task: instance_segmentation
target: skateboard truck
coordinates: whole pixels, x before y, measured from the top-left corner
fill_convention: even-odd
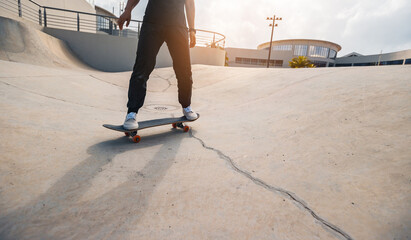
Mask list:
[[[139,132],[135,131],[132,131],[134,132],[126,132],[124,133],[126,137],[132,137],[133,142],[138,143],[141,141],[141,137],[138,135],[136,134]],[[190,129],[190,127],[189,126],[182,123],[173,123],[172,126],[174,129],[179,128],[183,129],[184,132],[188,132]]]
[[[177,128],[181,128],[185,131],[183,132],[187,132],[191,129],[190,128],[189,126],[182,123],[173,123],[172,126],[175,130]]]

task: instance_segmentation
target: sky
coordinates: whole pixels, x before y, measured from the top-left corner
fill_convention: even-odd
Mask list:
[[[352,52],[356,52],[366,55],[383,53],[411,49],[411,0],[276,0],[195,0],[196,6],[196,28],[218,32],[227,36],[226,47],[232,47],[256,49],[259,44],[270,41],[271,33],[270,22],[265,18],[276,16],[281,17],[283,21],[277,21],[278,26],[274,33],[274,40],[291,39],[314,39],[330,41],[342,45],[342,50],[338,53],[339,57]],[[115,14],[118,15],[120,0],[95,0],[95,4],[111,11],[115,6]],[[133,11],[133,19],[142,20],[148,0],[141,0],[137,7]]]

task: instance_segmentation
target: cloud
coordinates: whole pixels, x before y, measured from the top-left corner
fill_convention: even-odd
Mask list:
[[[365,54],[377,54],[382,50],[386,52],[402,50],[411,48],[411,28],[407,25],[411,14],[411,1],[407,0],[315,0],[309,1],[301,0],[196,0],[196,24],[197,28],[220,32],[228,37],[226,46],[232,47],[251,48],[255,49],[260,43],[269,41],[271,33],[266,17],[276,15],[282,17],[284,21],[279,21],[274,34],[275,40],[298,38],[320,39],[334,42],[341,45],[343,49],[339,54],[340,56],[353,51]],[[133,18],[141,20],[144,14],[144,10],[148,0],[143,0],[133,12]],[[111,10],[114,5],[118,10],[118,0],[96,0],[96,4]]]
[[[406,25],[409,20],[411,5],[405,1],[398,0],[394,1],[377,1],[371,3],[367,1],[359,3],[355,9],[350,10],[356,13],[340,20],[348,22],[341,37],[346,43],[346,47],[356,48],[355,51],[362,52],[367,54],[374,53],[379,53],[381,49],[385,52],[407,49],[411,48],[411,33],[410,28]]]

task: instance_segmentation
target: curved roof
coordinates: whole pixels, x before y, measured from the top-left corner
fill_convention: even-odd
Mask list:
[[[293,45],[300,44],[311,45],[320,46],[324,46],[333,47],[337,52],[341,50],[342,48],[341,46],[335,43],[323,40],[307,39],[284,39],[286,40],[281,40],[273,41],[273,46],[288,44]],[[269,48],[270,44],[270,42],[266,42],[259,45],[258,45],[257,49],[259,50]]]

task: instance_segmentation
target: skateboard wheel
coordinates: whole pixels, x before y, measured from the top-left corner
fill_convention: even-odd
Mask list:
[[[138,135],[137,135],[133,137],[133,141],[136,143],[139,143],[141,139],[142,138]]]
[[[184,132],[188,132],[190,129],[190,127],[188,126],[184,126]]]
[[[177,124],[175,123],[173,123],[172,126],[173,128],[177,128]]]
[[[124,133],[126,137],[129,137],[131,135],[127,132]]]

